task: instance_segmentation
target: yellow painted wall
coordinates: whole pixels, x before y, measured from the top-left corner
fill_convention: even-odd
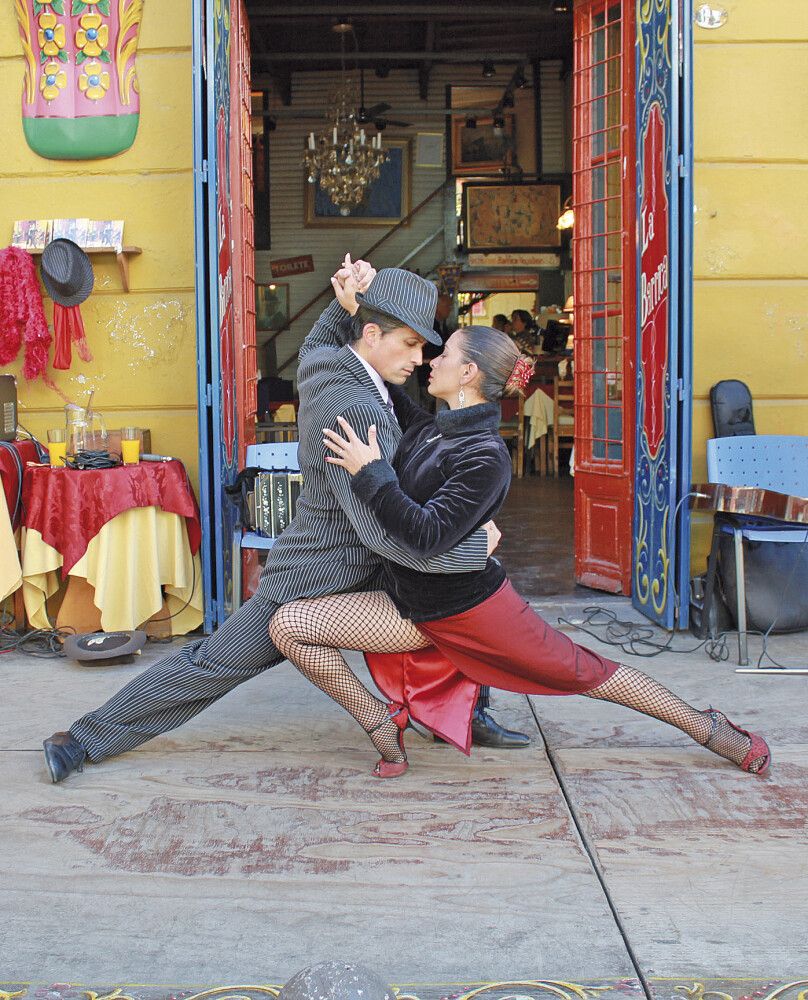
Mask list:
[[[737,378],[749,384],[753,397],[757,433],[808,434],[808,134],[808,4],[803,0],[781,0],[775,5],[754,0],[720,0],[728,15],[727,24],[713,31],[694,27],[695,228],[694,233],[694,350],[693,481],[706,478],[706,441],[712,434],[709,388],[722,378]],[[695,515],[693,525],[692,569],[703,572],[712,524],[710,515]]]
[[[23,136],[20,111],[23,64],[12,3],[0,3],[0,134],[4,135],[0,165],[0,246],[9,244],[15,219],[87,217],[125,219],[124,242],[142,247],[142,255],[131,260],[129,294],[123,292],[115,256],[93,256],[96,290],[81,308],[93,361],[85,364],[74,354],[69,372],[48,372],[65,395],[81,403],[94,388],[93,406],[105,416],[108,428],[132,424],[151,427],[153,450],[183,459],[196,485],[198,472],[194,279],[191,5],[145,2],[137,62],[141,101],[141,121],[133,147],[114,158],[84,161],[44,160],[29,149]],[[42,439],[48,427],[63,425],[63,401],[40,381],[26,383],[21,374],[22,352],[19,361],[7,369],[17,375],[21,424]],[[46,314],[51,321],[51,302],[45,298]]]

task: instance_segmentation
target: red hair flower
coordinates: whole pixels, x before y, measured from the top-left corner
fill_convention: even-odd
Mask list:
[[[507,393],[514,389],[523,392],[531,378],[535,367],[535,362],[524,356],[520,356],[515,365],[505,385],[505,392]]]

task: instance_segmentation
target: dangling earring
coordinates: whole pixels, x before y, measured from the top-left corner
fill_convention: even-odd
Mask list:
[[[465,399],[465,395],[464,391],[461,386],[458,395],[458,399],[459,407],[462,408],[464,407]]]

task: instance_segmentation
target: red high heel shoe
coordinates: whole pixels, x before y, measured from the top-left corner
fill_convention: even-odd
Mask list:
[[[751,733],[731,722],[723,712],[710,708],[706,712],[710,719],[711,727],[710,735],[704,746],[708,749],[714,749],[709,745],[717,733],[718,727],[722,721],[727,723],[732,729],[750,739],[750,749],[742,762],[737,766],[747,772],[762,775],[768,770],[771,763],[771,751],[764,738],[757,734]],[[756,770],[751,772],[751,763],[762,758],[764,763]]]
[[[367,731],[369,736],[390,721],[394,721],[398,728],[398,744],[401,752],[406,758],[400,762],[388,761],[382,756],[373,769],[373,775],[380,778],[393,778],[403,775],[407,770],[409,765],[406,756],[403,739],[404,730],[410,725],[407,707],[391,703],[387,705],[388,715],[384,720],[372,729]]]

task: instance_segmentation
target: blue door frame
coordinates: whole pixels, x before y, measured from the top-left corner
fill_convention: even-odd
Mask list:
[[[636,455],[632,601],[637,609],[667,629],[687,627],[689,602],[690,518],[685,499],[691,479],[692,337],[692,23],[684,0],[636,0],[637,116],[637,316]]]
[[[202,557],[205,631],[212,631],[233,609],[233,568],[236,510],[223,491],[235,478],[238,453],[233,335],[233,298],[230,179],[230,115],[231,97],[230,0],[192,0],[193,28],[193,85],[195,245],[196,259],[197,380]]]

